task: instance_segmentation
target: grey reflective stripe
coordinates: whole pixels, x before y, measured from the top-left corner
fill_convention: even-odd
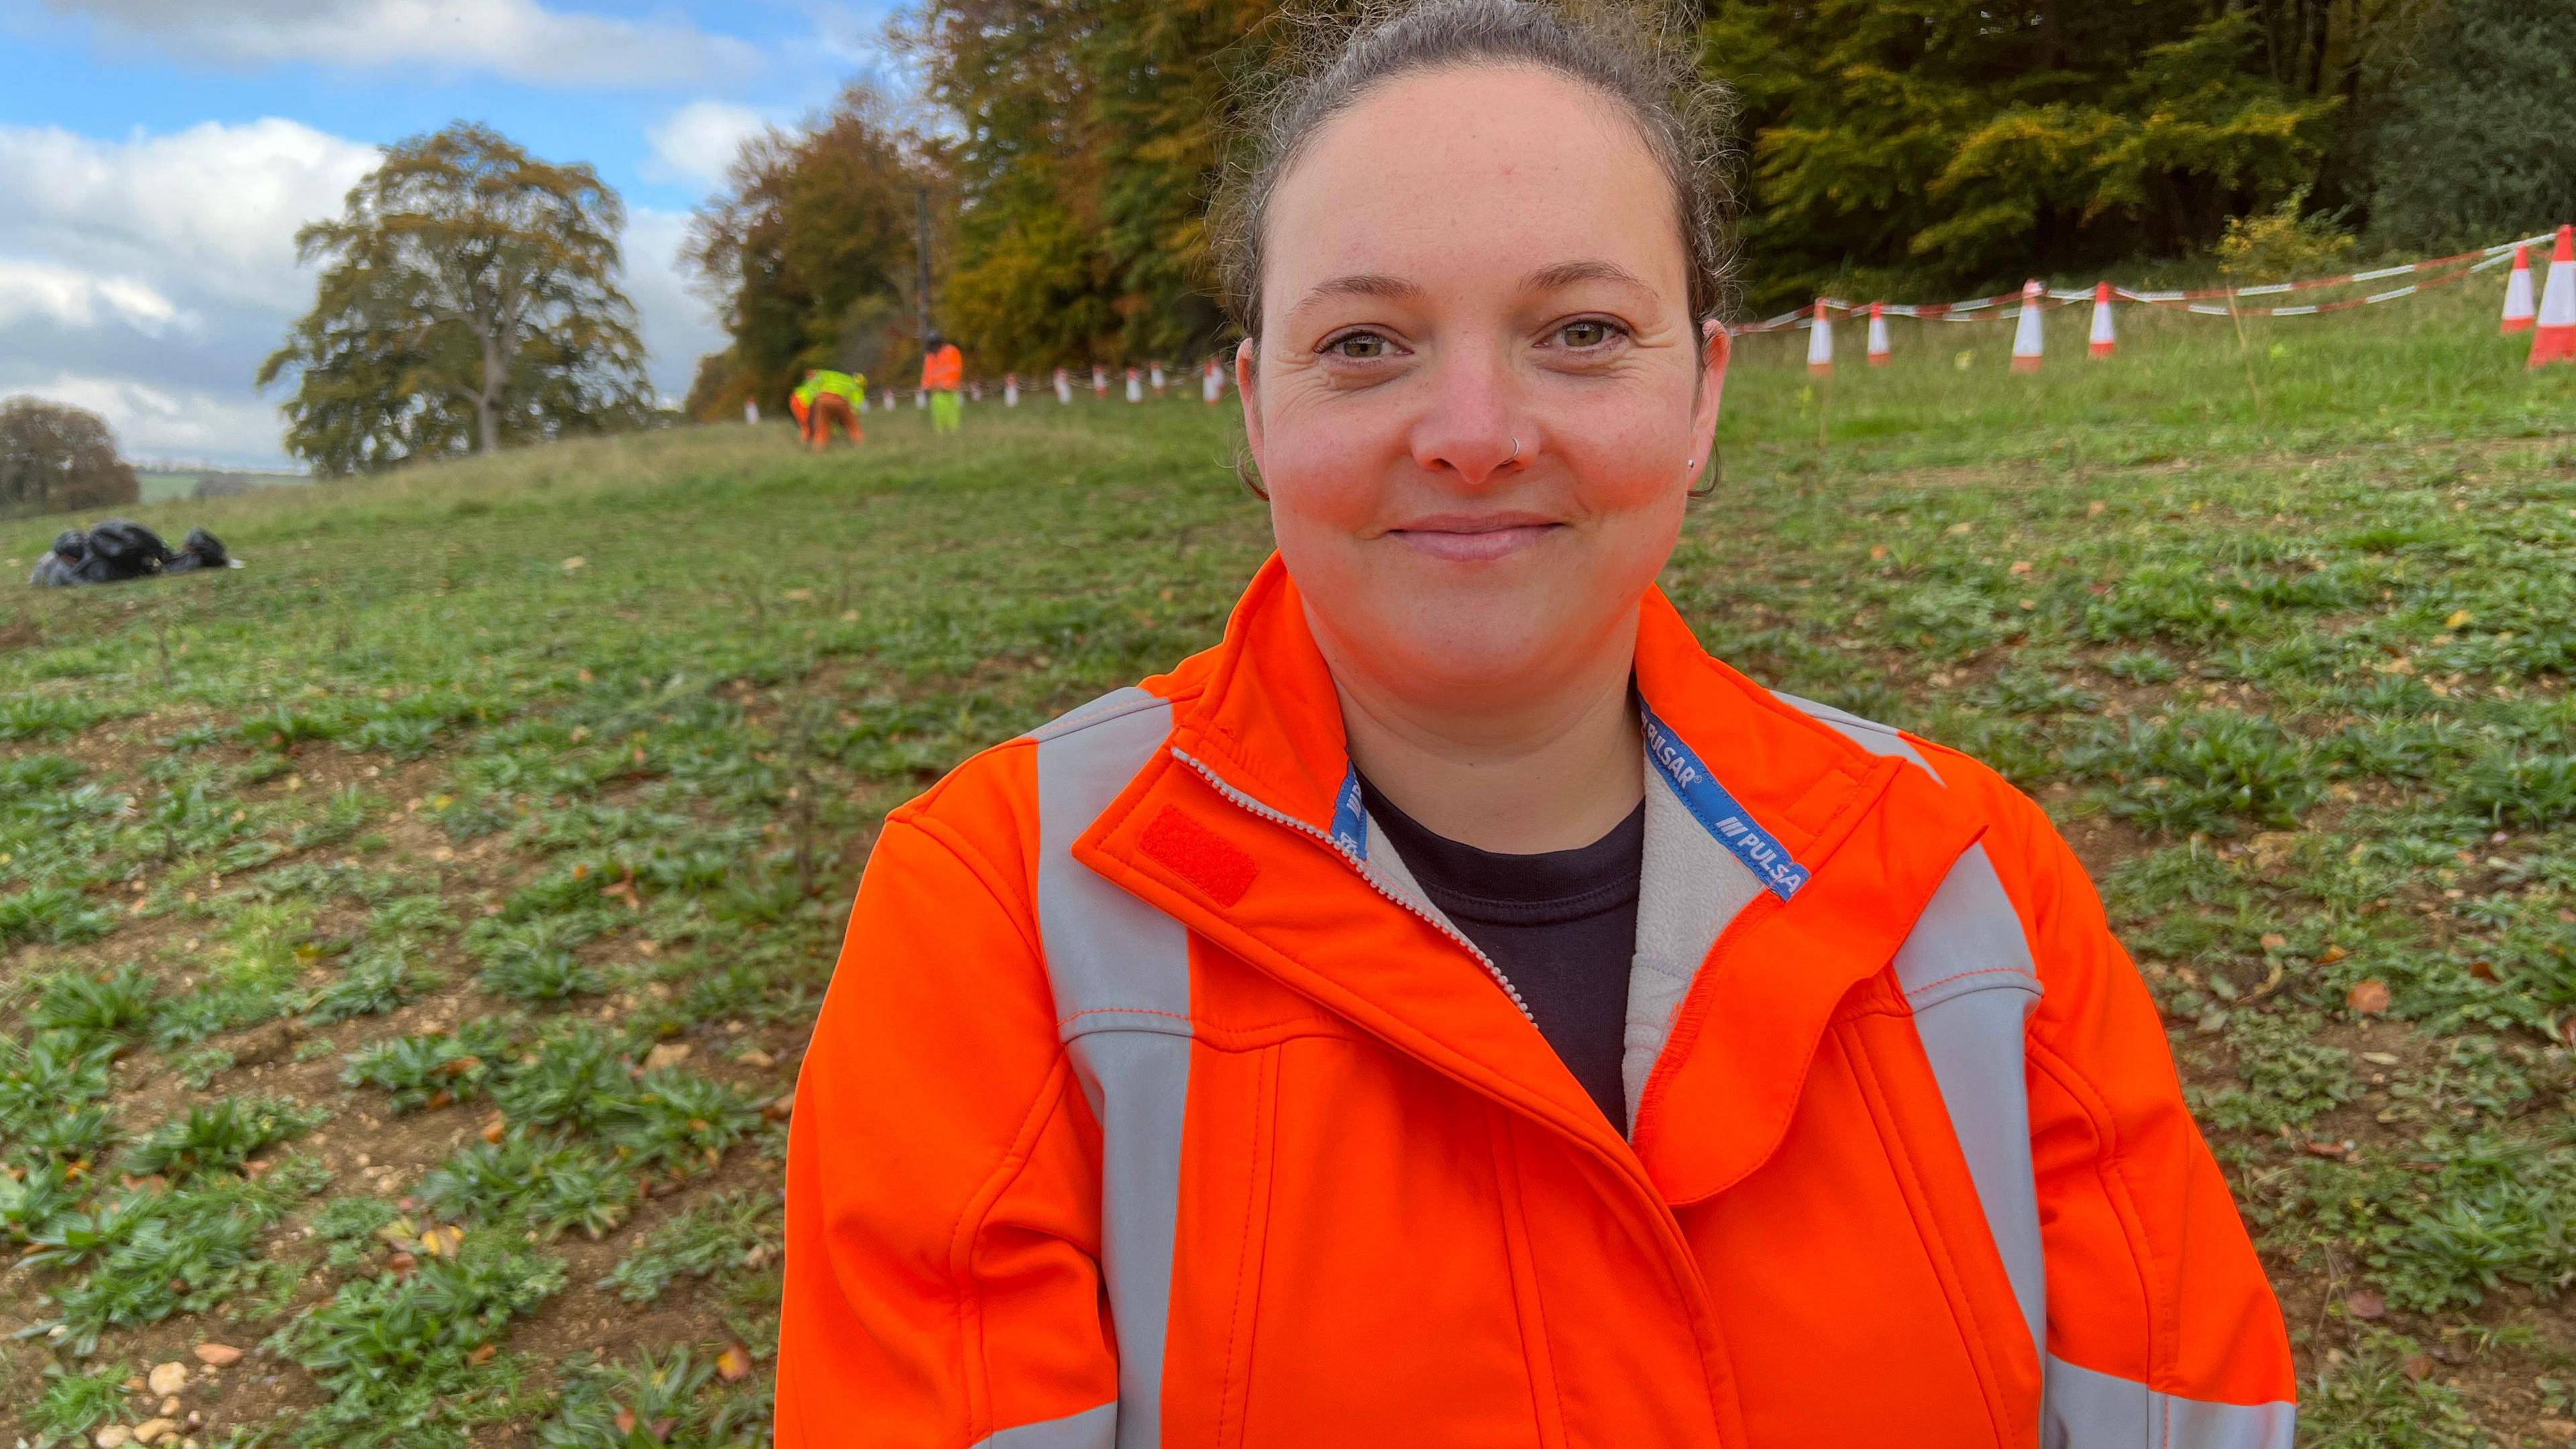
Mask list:
[[[1038,913],[1046,963],[1068,1056],[1102,1131],[1103,1266],[1118,1349],[1119,1398],[1085,1437],[1016,1439],[997,1434],[995,1444],[1043,1446],[1115,1444],[1116,1449],[1151,1449],[1159,1444],[1162,1373],[1173,1274],[1180,1165],[1191,1049],[1187,930],[1072,859],[1070,848],[1168,739],[1172,717],[1168,703],[1142,690],[1120,690],[1036,732],[1040,823]],[[1092,1415],[1057,1422],[1071,1434]]]
[[[1645,769],[1645,834],[1633,956],[1623,1034],[1622,1073],[1628,1131],[1632,1136],[1642,1091],[1669,1039],[1674,1018],[1704,960],[1725,926],[1765,888],[1737,855],[1719,843],[1676,795],[1662,769]]]
[[[1119,1418],[1118,1405],[1113,1402],[1062,1418],[1003,1429],[978,1442],[972,1449],[1113,1449]]]
[[[2041,1449],[2293,1449],[2296,1416],[2294,1404],[2277,1401],[2254,1405],[2236,1405],[2193,1400],[2154,1391],[2139,1382],[2090,1370],[2053,1357],[2047,1359]]]
[[[1834,707],[1774,690],[1774,697],[1817,720],[1874,754],[1897,756],[1920,766],[1938,780],[1940,776],[1923,756],[1892,727],[1854,715]]]
[[[1951,868],[1896,954],[1893,964],[1989,1226],[2038,1353],[2045,1354],[2045,1261],[2032,1163],[2023,1047],[2026,1021],[2042,990],[2020,921],[1982,845],[1972,845]]]

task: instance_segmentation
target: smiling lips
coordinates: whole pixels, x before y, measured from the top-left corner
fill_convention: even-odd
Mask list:
[[[1488,515],[1447,515],[1418,519],[1388,531],[1387,535],[1430,557],[1459,562],[1495,561],[1536,545],[1543,538],[1566,525],[1538,515],[1518,513],[1499,513]]]

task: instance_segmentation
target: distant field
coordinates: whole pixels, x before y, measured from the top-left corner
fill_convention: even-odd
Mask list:
[[[725,1446],[764,1443],[778,1276],[780,1121],[855,877],[881,814],[968,752],[1206,644],[1267,543],[1264,516],[1231,479],[1231,409],[1042,399],[969,407],[964,438],[934,441],[915,411],[869,414],[870,445],[808,458],[783,426],[691,429],[137,513],[158,528],[212,527],[250,567],[113,588],[0,597],[0,1236],[20,1260],[1,1289],[0,1352],[0,1441],[67,1442],[156,1415],[164,1395],[127,1383],[175,1360],[198,1444]],[[2167,1016],[2188,1081],[2281,1287],[2301,1356],[2307,1445],[2556,1444],[2576,1435],[2576,1152],[2567,1025],[2576,1005],[2576,367],[2526,375],[2481,289],[2347,316],[2250,325],[2128,312],[2121,358],[2085,363],[2081,307],[2058,314],[2047,373],[2009,377],[2002,326],[1903,324],[1896,365],[1809,378],[1798,339],[1753,339],[1729,388],[1722,494],[1695,510],[1665,584],[1714,650],[1760,677],[1977,751],[2046,803],[2093,866]],[[18,576],[63,519],[0,524],[0,556]],[[212,1343],[247,1353],[209,1372],[190,1351]]]

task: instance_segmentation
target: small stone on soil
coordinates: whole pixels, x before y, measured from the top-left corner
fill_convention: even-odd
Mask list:
[[[152,1393],[159,1396],[167,1396],[177,1393],[187,1382],[188,1370],[184,1364],[175,1360],[155,1365],[149,1372],[146,1384]]]

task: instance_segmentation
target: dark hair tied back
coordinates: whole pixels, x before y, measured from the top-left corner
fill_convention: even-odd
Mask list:
[[[1374,0],[1353,21],[1315,22],[1306,65],[1290,67],[1250,100],[1240,162],[1228,174],[1210,222],[1227,315],[1248,337],[1260,335],[1265,220],[1271,196],[1318,129],[1376,88],[1399,77],[1458,67],[1523,66],[1552,72],[1598,92],[1623,108],[1671,187],[1689,279],[1689,302],[1695,321],[1721,314],[1733,265],[1727,234],[1730,94],[1698,71],[1694,6],[1543,3],[1533,0]]]

